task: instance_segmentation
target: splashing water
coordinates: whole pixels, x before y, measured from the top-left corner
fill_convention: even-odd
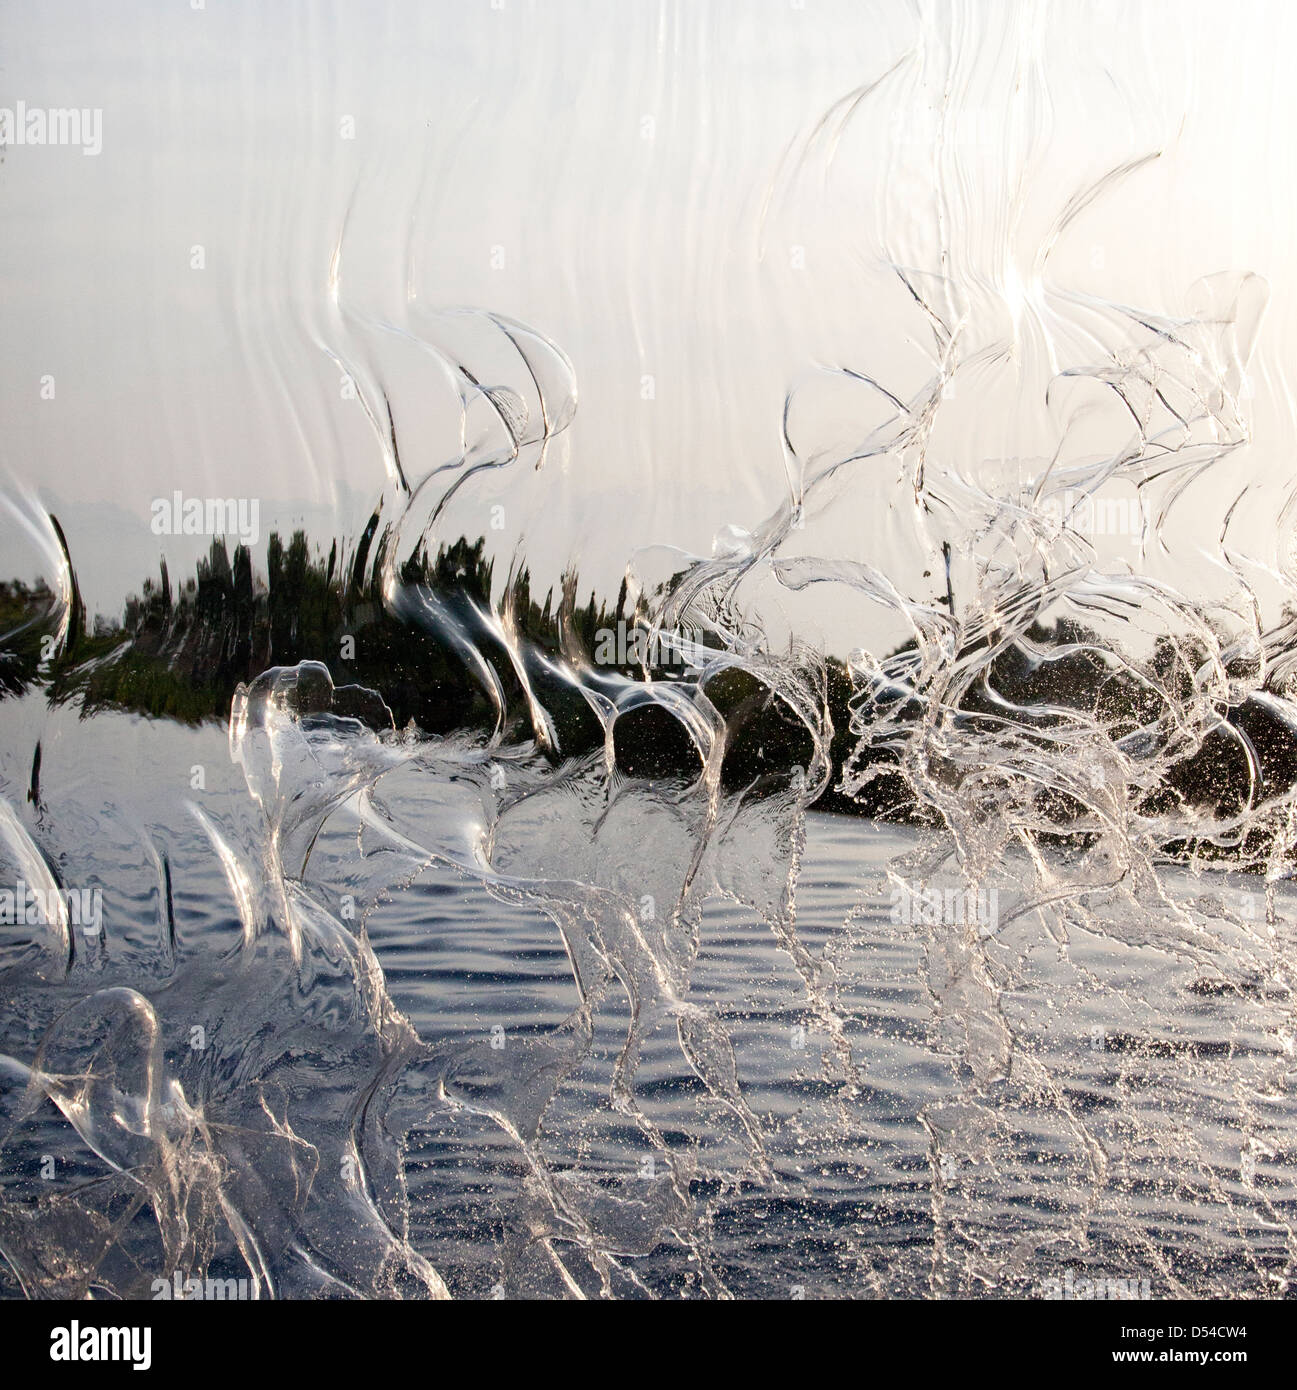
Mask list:
[[[10,1293],[148,1298],[215,1278],[256,1297],[1054,1295],[1083,1275],[1158,1295],[1284,1294],[1297,1261],[1292,887],[1297,759],[1291,486],[1257,542],[1246,406],[1268,288],[1257,273],[1210,274],[1158,311],[1083,292],[1053,266],[1086,216],[1147,178],[1158,150],[1114,162],[1039,218],[1040,40],[1025,10],[1011,50],[1021,82],[996,128],[1024,141],[1000,171],[1012,188],[984,262],[970,230],[1001,191],[967,148],[968,92],[997,78],[959,54],[959,9],[947,25],[920,14],[917,44],[811,121],[788,149],[751,222],[765,249],[818,198],[836,210],[845,164],[876,170],[877,229],[854,253],[850,311],[884,325],[867,338],[834,322],[772,415],[787,486],[763,522],[722,527],[705,556],[626,530],[616,612],[581,605],[573,565],[538,615],[528,565],[554,523],[579,416],[573,362],[540,330],[491,309],[363,311],[347,296],[346,234],[333,249],[326,353],[358,400],[386,473],[382,499],[326,578],[339,606],[328,644],[286,665],[273,617],[180,629],[169,605],[158,665],[211,677],[246,638],[221,752],[212,727],[143,722],[101,684],[147,645],[92,652],[71,545],[38,499],[16,492],[5,504],[51,582],[27,627],[5,621],[15,686],[1,706],[0,884],[15,886],[0,937],[6,1008],[0,1035],[0,1241]],[[409,714],[417,642],[441,654],[434,699],[472,687],[441,729]],[[479,583],[466,544],[496,512],[525,517]],[[379,679],[347,682],[352,650],[382,631]],[[896,111],[934,114],[923,140],[896,139]],[[920,185],[936,205],[909,233],[899,205]],[[851,649],[838,661],[815,624],[826,613]],[[1202,547],[1184,542],[1184,513],[1215,531]],[[23,641],[53,639],[27,673]]]

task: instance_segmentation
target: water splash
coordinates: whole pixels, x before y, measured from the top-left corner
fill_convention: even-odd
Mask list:
[[[834,209],[846,167],[873,169],[873,219],[841,297],[889,327],[870,336],[828,314],[823,346],[772,410],[784,493],[762,522],[721,524],[706,556],[626,535],[615,660],[602,659],[574,566],[559,580],[551,643],[533,631],[529,569],[578,417],[575,367],[543,332],[492,310],[362,312],[349,288],[348,220],[333,247],[320,349],[355,391],[383,465],[384,490],[346,562],[327,569],[348,638],[367,604],[457,660],[490,714],[440,734],[396,724],[397,686],[342,684],[331,650],[240,683],[227,722],[231,778],[168,824],[119,778],[86,808],[66,757],[54,773],[21,742],[48,690],[53,734],[72,740],[67,700],[124,653],[85,653],[85,617],[67,540],[38,504],[6,503],[52,581],[44,607],[5,635],[21,661],[0,798],[5,876],[56,909],[4,925],[0,1252],[26,1295],[151,1297],[174,1276],[244,1280],[254,1296],[737,1295],[810,1285],[822,1293],[1045,1294],[1069,1271],[1103,1271],[1171,1294],[1286,1293],[1295,1261],[1291,871],[1296,781],[1290,488],[1264,547],[1239,536],[1256,492],[1237,464],[1249,445],[1249,367],[1267,296],[1257,274],[1214,274],[1146,309],[1081,291],[1056,265],[1078,227],[1158,166],[1156,148],[1117,160],[1040,212],[1037,171],[1050,94],[1038,31],[1025,10],[1013,23],[994,177],[981,177],[963,122],[982,71],[961,57],[957,24],[920,16],[921,40],[809,123],[766,188],[754,226],[761,257],[815,199]],[[524,990],[511,934],[539,922],[562,962],[532,1018],[475,991],[500,950]],[[504,510],[517,517],[484,586],[447,562]],[[419,937],[419,969],[439,981],[418,1019],[391,918]],[[118,898],[99,932],[71,920],[71,889],[90,880]],[[853,647],[843,663],[808,635],[814,611],[832,613]],[[910,824],[811,821],[821,798]],[[432,884],[473,915],[474,948],[459,945]],[[74,674],[65,688],[21,642],[39,635]],[[835,846],[832,895],[808,869],[818,838]],[[895,112],[930,112],[923,139],[896,139]],[[44,1161],[58,1149],[77,1180],[50,1188]],[[211,742],[201,729],[169,755],[180,768]],[[1214,504],[1205,545],[1184,540]],[[920,186],[923,216],[899,206]]]

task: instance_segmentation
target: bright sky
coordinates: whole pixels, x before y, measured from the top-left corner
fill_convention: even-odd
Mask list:
[[[1255,444],[1185,512],[1182,526],[1211,536],[1238,479],[1257,486],[1238,520],[1263,546],[1292,484],[1295,431],[1288,364],[1297,348],[1295,7],[1280,3],[862,3],[858,0],[524,0],[337,4],[120,4],[0,4],[0,109],[83,108],[102,113],[102,150],[13,144],[0,161],[0,487],[36,491],[64,522],[88,599],[111,612],[165,552],[182,573],[201,544],[149,532],[150,502],[169,493],[258,497],[263,529],[304,520],[319,536],[355,535],[384,486],[382,453],[358,401],[344,398],[337,362],[373,363],[378,323],[416,332],[426,309],[467,304],[510,314],[550,336],[573,360],[581,392],[576,424],[539,476],[519,482],[504,544],[522,534],[535,573],[552,578],[569,559],[611,594],[633,547],[664,542],[707,553],[722,526],[755,527],[788,493],[779,433],[784,391],[818,363],[876,372],[892,390],[911,391],[930,373],[924,327],[884,266],[886,257],[952,277],[969,305],[966,349],[1014,348],[957,382],[947,446],[970,473],[1027,470],[1048,436],[1036,403],[1056,364],[1033,323],[1040,245],[1072,197],[1119,165],[1160,151],[1069,225],[1047,263],[1045,283],[1176,316],[1198,276],[1224,270],[1260,272],[1273,292],[1252,373]],[[413,349],[391,369],[403,462],[413,475],[447,459],[450,442],[421,413],[423,358]],[[848,554],[886,512],[886,471],[873,509],[857,494],[815,534],[820,549]],[[37,559],[0,520],[7,572],[30,573]],[[881,77],[850,114],[812,135],[825,112]]]

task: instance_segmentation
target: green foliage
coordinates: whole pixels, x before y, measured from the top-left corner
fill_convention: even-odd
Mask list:
[[[503,694],[505,735],[523,739],[531,732],[529,705],[512,660],[497,634],[497,608],[526,651],[532,689],[553,722],[563,755],[581,755],[601,745],[602,730],[580,691],[562,676],[562,662],[573,653],[595,654],[601,630],[636,627],[624,580],[612,610],[593,593],[581,603],[579,576],[571,570],[537,603],[526,568],[498,588],[483,539],[460,538],[429,556],[422,547],[402,565],[397,603],[387,603],[382,590],[382,557],[387,538],[374,515],[349,556],[333,541],[327,554],[311,548],[303,531],[268,538],[266,574],[257,575],[247,548],[218,539],[177,589],[165,565],[126,602],[120,621],[98,620],[91,631],[73,577],[63,642],[57,642],[60,603],[45,583],[0,582],[0,699],[43,683],[52,703],[75,702],[84,713],[111,708],[190,723],[227,720],[234,688],[272,666],[321,660],[339,683],[377,690],[401,726],[411,721],[430,734],[496,726],[495,688]],[[1110,656],[1094,632],[1063,618],[1050,628],[1033,624],[1024,642],[1008,646],[960,701],[964,716],[998,718],[1004,702],[1032,712],[1024,733],[1082,714],[1119,740],[1166,717],[1168,707],[1193,697],[1208,655],[1198,643],[1159,638],[1142,680]],[[1143,808],[1158,814],[1186,804],[1224,813],[1241,809],[1255,792],[1238,729],[1261,762],[1261,791],[1268,796],[1297,783],[1297,741],[1254,701],[1223,713],[1223,726],[1174,765]],[[731,790],[777,785],[780,775],[811,760],[811,737],[782,701],[755,676],[730,668],[711,676],[704,691],[727,721],[722,783]],[[842,661],[824,659],[822,693],[832,725],[832,776],[821,809],[904,819],[919,814],[888,745],[861,748],[854,727],[869,728],[871,708]],[[653,712],[618,728],[615,757],[628,775],[685,775],[696,759]],[[639,665],[622,640],[622,663],[596,669],[634,679],[674,680],[679,668]],[[840,791],[841,773],[848,763],[874,776],[853,798]],[[494,676],[486,679],[468,652],[481,654]],[[886,663],[899,669],[911,648],[902,647]]]

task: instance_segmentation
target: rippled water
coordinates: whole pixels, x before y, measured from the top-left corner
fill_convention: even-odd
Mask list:
[[[902,1296],[1283,1296],[1293,1281],[1297,744],[1292,205],[1270,153],[1294,101],[1280,57],[1292,18],[1276,6],[1221,34],[1209,8],[1004,6],[993,32],[981,7],[715,4],[202,8],[147,20],[129,10],[61,48],[53,21],[4,12],[12,54],[0,194],[6,201],[0,700],[0,1285],[6,1294],[147,1298],[210,1279],[250,1297]],[[79,120],[31,124],[73,85]]]
[[[373,958],[358,954],[304,899],[294,903],[300,954],[273,930],[248,953],[246,920],[197,814],[186,808],[190,768],[211,767],[222,799],[236,790],[221,737],[107,714],[97,728],[62,714],[48,740],[44,827],[73,845],[64,872],[104,892],[103,937],[74,932],[72,972],[20,990],[3,1039],[9,1057],[34,1056],[54,1105],[24,1103],[21,1077],[11,1072],[5,1152],[5,1254],[29,1290],[148,1292],[172,1267],[245,1277],[249,1263],[280,1295],[439,1285],[424,1257],[456,1297],[720,1293],[765,1297],[953,1294],[1043,1296],[1062,1275],[1147,1279],[1154,1294],[1279,1292],[1291,1263],[1292,997],[1281,970],[1293,947],[1286,891],[1271,929],[1251,875],[1165,876],[1201,916],[1204,931],[1169,948],[1140,921],[1074,933],[1066,946],[1026,918],[1000,932],[970,969],[961,932],[898,923],[886,868],[923,847],[923,831],[812,814],[796,894],[799,963],[752,907],[717,900],[701,909],[686,1004],[712,1016],[730,1042],[743,1105],[709,1091],[682,1051],[676,1017],[642,1019],[631,1110],[609,1103],[631,1016],[625,993],[612,991],[575,1035],[580,999],[559,928],[532,904],[503,900],[428,857],[372,843],[363,863],[355,804],[345,805],[316,844],[306,881],[313,895],[389,883],[364,920]],[[378,785],[385,819],[455,832],[444,784],[399,769]],[[155,1106],[180,1114],[132,1121],[147,1059]],[[6,706],[6,734],[35,713],[27,701]],[[850,1085],[820,1007],[850,1052]],[[130,776],[144,754],[153,769],[147,787]]]

